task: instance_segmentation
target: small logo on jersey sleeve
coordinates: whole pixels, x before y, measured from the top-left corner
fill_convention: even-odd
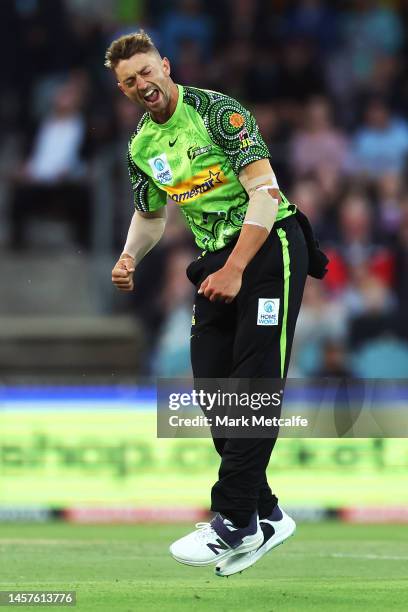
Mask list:
[[[165,153],[163,153],[158,156],[149,159],[149,164],[152,169],[154,178],[161,184],[166,184],[170,182],[173,178],[172,172]]]
[[[238,137],[239,135],[240,143],[239,148],[244,151],[245,151],[255,144],[255,143],[251,137],[250,137],[248,132],[246,128],[245,128],[239,132]]]
[[[239,128],[243,126],[245,121],[243,116],[239,113],[235,112],[230,115],[229,121],[230,125],[236,128]]]
[[[270,298],[259,298],[258,302],[258,306],[257,325],[264,326],[278,326],[279,314],[280,299],[278,298],[268,299]]]

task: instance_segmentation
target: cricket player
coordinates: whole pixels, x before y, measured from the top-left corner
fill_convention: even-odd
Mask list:
[[[191,337],[191,357],[194,378],[285,378],[298,314],[310,261],[310,251],[294,205],[290,204],[281,191],[269,161],[269,152],[253,116],[238,102],[225,94],[177,84],[170,78],[170,60],[161,56],[148,35],[142,31],[113,40],[106,53],[105,66],[113,71],[120,89],[131,101],[143,107],[145,112],[129,142],[128,167],[134,194],[135,209],[123,251],[112,272],[112,282],[122,292],[134,289],[133,274],[140,261],[160,240],[166,224],[166,204],[179,207],[203,254],[188,267],[187,275],[197,288]],[[171,545],[170,552],[177,561],[194,566],[216,565],[216,573],[225,576],[244,570],[294,533],[296,524],[280,507],[267,482],[265,471],[276,439],[235,439],[214,438],[215,447],[221,458],[218,480],[211,490],[211,509],[217,514],[211,522],[196,525],[197,529]]]

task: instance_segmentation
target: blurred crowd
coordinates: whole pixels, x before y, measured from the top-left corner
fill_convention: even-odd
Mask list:
[[[3,64],[0,122],[3,135],[0,154],[2,184],[0,195],[7,229],[3,239],[5,253],[24,253],[57,248],[79,248],[86,253],[111,253],[113,262],[123,246],[133,207],[125,160],[127,142],[141,114],[119,93],[112,75],[103,66],[105,49],[113,38],[142,27],[151,35],[162,54],[169,57],[175,82],[222,91],[240,100],[253,111],[271,153],[271,161],[282,191],[308,215],[332,264],[324,282],[309,279],[297,328],[290,372],[291,376],[323,376],[394,377],[408,375],[408,188],[406,178],[408,151],[408,1],[346,0],[342,1],[304,0],[97,0],[1,0],[0,21]],[[196,253],[192,240],[175,206],[169,206],[169,219],[165,236],[136,272],[136,294],[116,297],[111,304],[112,312],[131,312],[143,322],[146,338],[145,373],[172,376],[189,373],[188,331],[191,320],[192,291],[184,270]],[[51,221],[59,223],[60,233],[41,230]]]

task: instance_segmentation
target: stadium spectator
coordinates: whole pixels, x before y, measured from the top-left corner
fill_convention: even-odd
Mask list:
[[[350,365],[349,355],[348,355],[345,344],[343,341],[337,339],[327,338],[322,342],[321,357],[321,361],[314,375],[316,378],[351,378],[353,375]]]
[[[33,142],[31,153],[14,175],[15,188],[11,211],[12,244],[14,248],[23,248],[25,242],[28,219],[41,213],[47,215],[60,216],[61,211],[65,212],[69,220],[75,223],[78,241],[84,246],[88,244],[90,205],[87,184],[87,172],[81,153],[86,137],[85,119],[81,111],[83,100],[83,89],[75,81],[66,83],[56,90],[49,111],[44,117],[39,126]]]
[[[369,178],[376,179],[387,173],[397,173],[403,171],[408,153],[408,124],[405,119],[394,116],[386,102],[380,98],[373,98],[367,104],[364,115],[364,125],[356,131],[353,143],[354,165],[355,172],[366,174]]]
[[[289,155],[289,141],[290,127],[281,120],[276,106],[266,102],[253,105],[253,112],[265,141],[269,148],[273,165],[276,170],[276,174],[279,178],[280,185],[283,190],[289,189],[293,179],[292,175],[288,170],[287,160]]]
[[[279,58],[279,64],[276,82],[277,86],[275,95],[281,103],[281,110],[285,115],[290,116],[294,106],[299,112],[299,105],[305,103],[311,96],[318,95],[324,95],[327,90],[327,86],[324,74],[316,50],[310,41],[294,38],[283,42]]]
[[[294,183],[290,194],[290,198],[307,216],[314,227],[318,227],[322,211],[322,192],[318,183],[310,176],[299,180]],[[316,233],[319,233],[318,228]]]
[[[321,362],[322,348],[323,344],[327,338],[345,339],[347,332],[347,311],[344,304],[340,300],[331,299],[323,284],[309,277],[306,284],[302,307],[299,315],[292,352],[291,365],[289,375],[293,377],[310,375],[318,369]]]
[[[320,0],[299,0],[295,5],[289,8],[284,16],[282,31],[283,36],[293,38],[304,38],[311,39],[316,42],[321,50],[326,52],[332,48],[337,42],[337,16],[335,8]]]
[[[224,53],[215,64],[216,68],[216,72],[214,76],[216,84],[214,89],[219,90],[226,87],[237,96],[253,99],[253,95],[258,100],[257,87],[257,70],[254,68],[254,81],[252,82],[251,68],[253,63],[254,53],[254,49],[250,40],[242,40],[239,39],[231,41],[226,47]],[[264,82],[264,88],[270,91],[270,83]]]
[[[355,317],[364,316],[369,313],[375,313],[388,314],[394,310],[395,302],[392,292],[383,280],[370,270],[369,262],[365,262],[354,266],[349,271],[349,284],[343,295],[343,301],[351,318]]]
[[[179,82],[196,82],[198,73],[200,76],[200,82],[208,86],[209,82],[209,77],[206,63],[202,63],[201,55],[202,55],[200,46],[197,41],[190,39],[183,39],[180,43],[180,58],[174,70],[176,77]]]
[[[346,261],[350,267],[366,261],[371,253],[372,243],[372,226],[373,218],[369,202],[364,192],[356,193],[351,192],[346,197],[342,203],[339,213],[339,243],[340,249]]]
[[[302,176],[308,173],[327,168],[336,173],[345,173],[349,165],[349,144],[346,136],[335,127],[332,122],[330,105],[327,99],[321,97],[312,99],[306,104],[303,126],[294,133],[292,144],[291,165],[296,176]]]
[[[155,356],[153,362],[153,371],[155,375],[163,377],[182,376],[189,376],[191,373],[189,336],[185,334],[185,328],[191,325],[193,294],[191,283],[187,279],[185,272],[186,266],[191,262],[192,254],[190,249],[183,247],[178,247],[170,250],[167,260],[164,285],[160,300],[160,308],[164,314],[164,318],[159,337]]]
[[[398,108],[402,114],[405,110],[400,98],[401,94],[400,80],[403,78],[402,73],[403,64],[400,57],[390,54],[384,54],[377,58],[370,76],[365,87],[359,91],[361,97],[375,97],[389,100],[392,108]],[[358,108],[359,102],[358,97],[356,101]]]
[[[339,214],[339,251],[349,270],[353,270],[356,266],[367,263],[372,273],[389,285],[392,281],[393,265],[391,253],[378,242],[374,235],[373,211],[368,199],[364,194],[350,193],[343,202]]]
[[[256,31],[255,27],[256,19],[256,15],[258,8],[257,3],[250,0],[235,0],[232,11],[230,11],[230,17],[231,25],[230,34],[231,38],[243,40],[256,37]]]
[[[161,39],[161,43],[164,55],[171,57],[173,62],[177,65],[181,60],[183,42],[188,41],[195,43],[198,47],[201,61],[204,62],[211,60],[212,50],[212,27],[210,19],[204,11],[205,7],[200,0],[178,0],[175,7],[170,9],[167,13],[166,18],[162,23],[160,29]]]
[[[400,201],[403,191],[402,176],[397,173],[388,173],[381,176],[376,183],[376,198],[378,205],[378,210],[377,223],[379,231],[382,231],[388,238],[392,239],[395,235],[398,229],[401,219],[402,214]]]
[[[398,232],[395,243],[395,289],[398,302],[398,321],[397,325],[398,333],[406,339],[408,339],[408,319],[407,315],[408,309],[408,197],[406,194],[401,202],[401,217]]]
[[[403,42],[403,29],[398,13],[383,6],[377,0],[354,0],[340,23],[340,33],[342,52],[346,55],[350,71],[357,81],[363,83],[369,78],[374,68],[378,56],[385,54],[395,54],[401,49]]]
[[[333,241],[336,237],[337,217],[337,212],[340,206],[342,200],[349,187],[348,177],[332,166],[323,163],[317,168],[313,174],[314,178],[320,189],[322,205],[321,208],[321,215],[318,220],[319,232],[319,239],[323,242]]]

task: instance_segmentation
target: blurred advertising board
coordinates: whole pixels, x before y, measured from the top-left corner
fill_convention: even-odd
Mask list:
[[[31,389],[3,391],[0,400],[0,506],[29,505],[51,508],[67,508],[77,506],[117,506],[138,508],[191,507],[208,508],[210,488],[215,480],[219,461],[210,439],[156,439],[156,394],[152,388],[112,388]],[[406,439],[369,438],[363,439],[282,439],[278,441],[269,466],[269,481],[284,505],[317,506],[337,508],[348,505],[385,506],[394,503],[408,507],[408,488],[403,486],[408,470],[408,443]]]

